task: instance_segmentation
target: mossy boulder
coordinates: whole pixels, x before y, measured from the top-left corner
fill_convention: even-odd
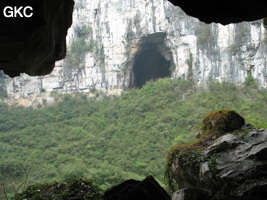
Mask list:
[[[23,192],[16,195],[11,199],[14,200],[26,200],[24,199],[31,200],[82,200],[80,199],[87,200],[101,200],[102,198],[102,191],[97,185],[93,184],[91,180],[87,179],[70,179],[64,182],[57,182],[49,184],[48,183],[42,184],[38,184],[30,186]]]
[[[201,130],[204,134],[208,135],[213,134],[222,134],[236,130],[241,128],[245,123],[245,122],[244,118],[234,111],[232,110],[223,109],[216,111],[212,111],[205,116],[202,122],[202,125]]]
[[[261,129],[258,130],[247,124],[242,125],[244,122],[244,118],[232,111],[226,110],[222,110],[218,112],[212,112],[207,115],[203,121],[203,135],[190,144],[183,144],[172,148],[168,154],[167,163],[166,174],[169,185],[172,190],[187,188],[196,188],[210,195],[206,200],[237,199],[241,198],[248,199],[267,199],[267,181],[266,177],[267,171],[267,129]],[[226,124],[231,125],[228,128]]]
[[[196,187],[206,184],[201,182],[198,172],[199,172],[200,164],[205,162],[211,173],[209,176],[212,176],[212,172],[216,165],[214,157],[208,155],[204,155],[200,152],[207,147],[213,144],[214,140],[228,132],[231,132],[241,128],[245,123],[244,118],[232,110],[222,109],[221,110],[209,112],[204,118],[201,123],[201,129],[198,134],[197,139],[188,144],[182,144],[174,147],[169,151],[167,159],[167,166],[166,170],[165,175],[168,181],[169,186],[171,190],[175,190],[173,179],[181,187],[183,188],[192,186]],[[173,167],[177,169],[176,171],[175,178],[172,176],[174,176],[171,172]],[[195,185],[196,182],[200,185]]]

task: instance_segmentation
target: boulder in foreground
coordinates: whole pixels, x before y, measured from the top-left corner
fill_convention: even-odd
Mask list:
[[[212,130],[208,135],[202,135],[198,140],[191,144],[185,144],[178,146],[171,150],[168,156],[168,161],[166,173],[169,180],[169,184],[173,189],[176,182],[180,190],[175,194],[181,194],[181,190],[195,188],[209,194],[208,200],[231,199],[267,199],[267,129],[254,129],[250,124],[244,124],[242,127],[231,132],[228,130],[223,133],[217,134],[217,130],[213,136],[212,134],[213,128],[209,129]],[[174,198],[174,200],[194,200],[189,198]],[[228,122],[222,127],[227,128],[227,124],[234,125],[227,120],[224,121]],[[207,121],[211,124],[212,121]],[[185,193],[183,196],[187,196]]]
[[[128,180],[118,185],[113,187],[104,194],[104,200],[169,200],[171,199],[169,195],[166,192],[157,182],[152,176],[148,176],[147,178],[142,181],[130,180]]]

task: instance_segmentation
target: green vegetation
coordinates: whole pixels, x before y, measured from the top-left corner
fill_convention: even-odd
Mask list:
[[[142,20],[141,17],[141,15],[138,11],[133,20],[133,23],[136,28],[136,34],[138,35],[142,34],[142,30],[140,24]]]
[[[235,35],[235,44],[239,46],[239,45],[244,44],[249,40],[246,38],[250,37],[251,33],[250,26],[250,24],[246,22],[242,22],[244,23],[240,23],[236,24]]]
[[[193,56],[191,52],[190,51],[189,57],[186,61],[186,65],[187,64],[189,68],[188,73],[188,78],[189,80],[193,80]]]
[[[84,67],[80,65],[84,59],[86,53],[88,52],[92,52],[96,46],[97,44],[95,43],[97,42],[92,39],[91,38],[89,42],[86,42],[86,40],[92,33],[92,27],[83,25],[84,26],[78,26],[75,28],[76,38],[72,43],[65,60],[67,67],[71,68],[75,68]]]
[[[96,185],[95,185],[88,179],[70,179],[65,182],[57,182],[50,184],[44,183],[46,184],[38,184],[30,186],[23,192],[19,194],[15,195],[15,197],[11,199],[14,200],[26,200],[24,199],[33,200],[37,200],[35,199],[44,200],[52,200],[50,199],[63,200],[69,199],[76,200],[101,200],[102,198],[102,192],[100,188]]]
[[[170,64],[170,68],[169,69],[170,73],[174,72],[176,68],[176,66],[173,60],[172,60]]]
[[[189,57],[186,61],[186,63],[191,69],[193,65],[193,56],[191,52],[190,51]]]
[[[229,46],[228,49],[230,53],[230,54],[235,55],[239,52],[241,46],[245,44],[248,40],[248,39],[251,35],[250,24],[246,22],[242,22],[235,25],[236,26],[235,30],[234,43]]]
[[[256,80],[252,75],[248,75],[245,80],[244,85],[245,87],[252,88],[257,88],[257,84]]]
[[[235,110],[245,118],[247,122],[258,128],[267,128],[267,91],[248,86],[239,88],[232,84],[212,82],[205,88],[194,86],[191,81],[164,79],[160,79],[155,82],[149,82],[142,88],[123,92],[121,96],[101,96],[101,100],[87,99],[84,94],[78,94],[74,97],[53,92],[50,94],[59,100],[52,106],[43,106],[38,110],[14,106],[9,106],[3,103],[0,104],[0,184],[0,199],[6,199],[3,191],[4,187],[9,198],[15,193],[22,191],[26,186],[34,184],[55,181],[62,181],[72,178],[89,178],[104,189],[130,178],[142,180],[148,175],[152,175],[164,186],[164,173],[166,153],[170,147],[191,141],[195,136],[201,125],[201,120],[205,114],[212,110],[224,108]]]
[[[267,41],[267,32],[265,28],[264,31],[264,35],[262,40],[266,45]]]
[[[1,88],[0,89],[0,99],[3,98],[7,98],[8,96],[7,91],[5,89]]]
[[[197,43],[200,47],[204,47],[204,49],[209,48],[210,48],[215,45],[216,40],[214,35],[213,34],[212,30],[212,26],[208,24],[202,23],[204,22],[199,22],[199,25],[195,27],[195,33],[197,36]]]
[[[240,128],[244,125],[244,118],[242,117],[234,111],[232,110],[223,109],[216,111],[212,111],[206,115],[202,122],[201,130],[204,134],[208,135],[212,134],[216,134],[220,135],[226,133],[226,132],[230,132]]]
[[[3,98],[4,98],[8,97],[6,89],[4,87],[4,75],[2,71],[0,69],[0,99]]]
[[[47,91],[43,88],[40,88],[40,92],[42,93]]]

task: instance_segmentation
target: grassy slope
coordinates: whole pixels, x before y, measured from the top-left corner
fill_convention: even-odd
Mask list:
[[[267,91],[259,90],[252,86],[238,88],[231,84],[210,83],[209,90],[194,86],[189,81],[161,79],[157,81],[149,83],[141,89],[133,89],[124,93],[119,97],[105,97],[101,100],[87,100],[83,94],[77,94],[75,99],[65,94],[62,101],[54,105],[36,110],[18,107],[9,107],[4,104],[0,104],[0,183],[5,183],[8,189],[13,181],[16,189],[26,178],[29,184],[36,182],[44,182],[76,177],[87,177],[106,188],[130,178],[141,179],[148,175],[153,175],[162,183],[164,183],[164,170],[166,153],[171,146],[187,141],[194,137],[199,128],[202,117],[211,110],[224,108],[236,110],[249,122],[258,127],[267,128]],[[29,173],[29,178],[24,177]],[[8,192],[13,193],[12,188]]]

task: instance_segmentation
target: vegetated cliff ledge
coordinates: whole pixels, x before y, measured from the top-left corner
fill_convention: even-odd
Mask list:
[[[30,77],[26,75],[12,79],[6,77],[4,86],[9,97],[13,99],[30,99],[34,97],[42,96],[53,91],[59,93],[90,92],[98,90],[108,94],[120,94],[125,88],[140,87],[148,80],[166,77],[192,79],[198,84],[203,83],[209,80],[228,81],[237,84],[244,82],[245,78],[250,75],[257,79],[261,87],[266,87],[266,62],[265,55],[267,47],[266,32],[260,20],[248,23],[232,24],[225,26],[214,24],[207,25],[194,18],[188,16],[178,7],[173,6],[168,0],[154,1],[132,0],[130,1],[114,0],[76,0],[73,16],[73,26],[69,29],[67,38],[68,54],[65,60],[57,62],[54,70],[50,75],[42,77]]]
[[[257,130],[250,125],[244,123],[244,118],[233,111],[227,110],[221,110],[216,112],[211,112],[203,121],[201,133],[198,140],[191,144],[184,144],[176,147],[170,151],[168,159],[166,174],[168,178],[170,187],[174,189],[174,183],[178,184],[179,190],[174,193],[173,200],[192,200],[209,199],[213,200],[222,199],[254,199],[267,199],[267,193],[267,129],[261,129]]]

